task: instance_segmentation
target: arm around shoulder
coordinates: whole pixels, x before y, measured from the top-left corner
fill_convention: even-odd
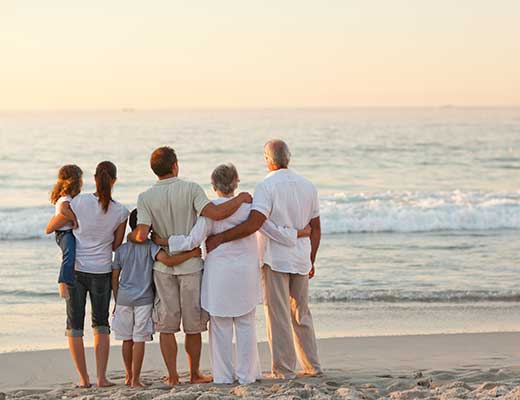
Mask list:
[[[221,220],[227,218],[235,213],[238,209],[243,203],[252,203],[252,196],[248,193],[243,192],[239,194],[239,195],[232,199],[223,203],[217,205],[213,203],[209,203],[201,210],[200,215],[207,217],[214,220]]]
[[[207,238],[206,245],[207,251],[210,252],[222,244],[228,242],[240,239],[250,235],[254,233],[260,229],[266,220],[266,216],[260,212],[252,209],[247,220],[231,229]]]

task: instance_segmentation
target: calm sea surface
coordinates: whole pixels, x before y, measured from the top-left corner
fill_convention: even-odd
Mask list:
[[[120,171],[114,197],[129,207],[135,206],[137,194],[153,184],[154,177],[148,166],[149,152],[164,143],[177,149],[182,177],[197,181],[214,197],[208,181],[212,170],[218,163],[233,162],[240,172],[242,190],[251,192],[266,173],[263,161],[263,143],[274,136],[287,140],[293,153],[292,168],[312,180],[319,187],[324,235],[317,265],[317,274],[311,285],[311,299],[319,337],[336,336],[520,330],[520,109],[431,109],[376,109],[209,111],[0,113],[0,351],[64,347],[64,305],[57,295],[59,252],[52,238],[42,232],[53,211],[47,197],[60,165],[76,162],[85,172],[85,191],[93,191],[93,172],[97,162],[107,159],[115,162]],[[265,338],[263,315],[259,308],[259,338]]]

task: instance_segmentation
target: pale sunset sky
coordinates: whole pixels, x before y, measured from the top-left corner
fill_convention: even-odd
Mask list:
[[[0,110],[33,109],[206,108],[389,106],[435,106],[447,104],[470,106],[497,105],[520,106],[520,0],[278,0],[249,1],[243,0],[142,1],[132,0],[0,0]]]

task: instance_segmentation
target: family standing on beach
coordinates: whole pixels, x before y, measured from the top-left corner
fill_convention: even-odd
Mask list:
[[[106,377],[110,343],[110,301],[112,291],[115,299],[112,326],[116,339],[123,341],[122,351],[126,372],[126,385],[141,387],[140,375],[146,343],[157,331],[160,336],[160,348],[168,373],[164,383],[174,385],[178,383],[176,333],[183,329],[191,383],[214,382],[218,384],[251,383],[262,377],[256,338],[255,307],[262,302],[262,289],[267,322],[267,331],[272,360],[272,377],[288,379],[295,376],[297,359],[303,368],[302,374],[316,375],[321,373],[312,318],[308,304],[308,284],[314,273],[314,263],[321,238],[318,197],[315,186],[289,168],[290,153],[286,142],[271,139],[263,149],[269,174],[256,187],[253,198],[247,193],[235,194],[239,181],[238,172],[232,164],[220,165],[211,174],[211,182],[218,198],[210,202],[201,186],[178,178],[179,164],[174,149],[162,146],[152,153],[149,164],[159,181],[138,196],[137,209],[130,213],[123,205],[112,199],[112,189],[117,179],[117,167],[107,160],[98,164],[95,174],[96,193],[81,194],[82,170],[73,164],[60,168],[57,182],[51,194],[51,200],[56,206],[56,212],[46,228],[47,234],[55,232],[56,240],[62,251],[62,263],[59,278],[59,294],[66,299],[67,317],[66,333],[72,358],[80,378],[79,387],[90,387],[85,357],[83,335],[87,293],[90,299],[96,361],[97,385],[101,387],[113,385]],[[208,329],[213,377],[204,376],[199,368],[202,344],[201,333]],[[233,331],[236,339],[236,365],[233,364]],[[123,244],[128,219],[131,231]],[[204,261],[200,246],[204,243],[206,248]]]

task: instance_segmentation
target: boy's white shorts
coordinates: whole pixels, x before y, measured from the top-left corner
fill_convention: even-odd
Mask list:
[[[113,317],[112,326],[116,340],[132,340],[135,342],[142,342],[151,341],[154,330],[154,326],[152,318],[153,303],[149,305],[137,306],[128,306],[116,305],[116,309]]]

